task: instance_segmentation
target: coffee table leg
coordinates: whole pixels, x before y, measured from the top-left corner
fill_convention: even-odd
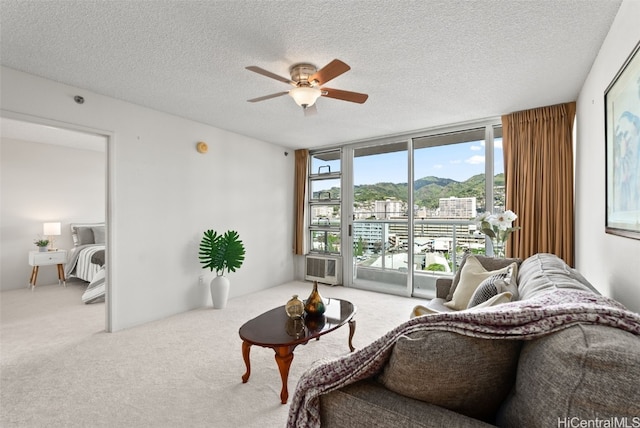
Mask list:
[[[294,356],[292,347],[286,346],[284,347],[278,347],[274,348],[276,353],[275,358],[280,372],[282,383],[282,388],[280,396],[282,404],[286,404],[288,400],[288,391],[287,387],[289,370]]]
[[[250,367],[250,352],[251,344],[247,342],[243,341],[242,346],[242,353],[246,368],[246,372],[242,377],[243,384],[247,382],[249,378],[251,370]]]
[[[356,322],[353,319],[349,321],[349,337],[348,341],[349,347],[351,352],[353,352],[355,349],[352,344],[352,339],[355,333]]]

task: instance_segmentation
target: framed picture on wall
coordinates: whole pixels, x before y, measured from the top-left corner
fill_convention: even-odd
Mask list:
[[[640,53],[639,55],[640,43],[638,43],[618,72],[605,92],[606,189],[606,233],[614,234],[636,239],[640,239]]]

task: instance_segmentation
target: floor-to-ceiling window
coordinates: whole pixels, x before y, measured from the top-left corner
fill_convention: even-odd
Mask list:
[[[346,285],[405,295],[432,296],[437,277],[454,273],[465,251],[485,253],[485,238],[474,229],[472,218],[484,211],[500,212],[504,210],[504,181],[500,122],[493,121],[472,126],[435,130],[401,138],[359,143],[324,152],[312,153],[310,177],[310,236],[312,253],[340,254],[345,275],[342,282]],[[329,161],[334,163],[332,171],[326,165]]]
[[[496,135],[501,136],[499,127],[490,125],[450,132],[438,133],[413,139],[413,158],[414,172],[413,191],[414,199],[413,226],[414,272],[412,291],[414,295],[431,295],[435,289],[435,282],[439,276],[453,275],[465,252],[485,254],[486,250],[485,236],[476,231],[472,218],[485,211],[495,212],[504,210],[504,178],[501,145],[495,145]]]
[[[407,280],[411,267],[409,260],[407,235],[409,206],[407,180],[408,174],[407,141],[394,142],[354,148],[351,160],[353,181],[349,197],[351,210],[352,232],[352,276],[353,284],[372,289],[402,294],[406,294]]]

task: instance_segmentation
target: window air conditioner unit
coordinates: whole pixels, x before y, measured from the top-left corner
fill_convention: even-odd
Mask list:
[[[306,258],[306,272],[305,279],[308,280],[330,285],[336,285],[341,284],[341,258],[335,257],[316,255],[308,255]]]

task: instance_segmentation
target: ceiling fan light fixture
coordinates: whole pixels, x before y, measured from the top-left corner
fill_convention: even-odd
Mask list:
[[[318,88],[311,87],[305,86],[302,86],[291,89],[288,94],[293,98],[297,105],[305,108],[314,105],[317,99],[322,95],[322,91]]]

